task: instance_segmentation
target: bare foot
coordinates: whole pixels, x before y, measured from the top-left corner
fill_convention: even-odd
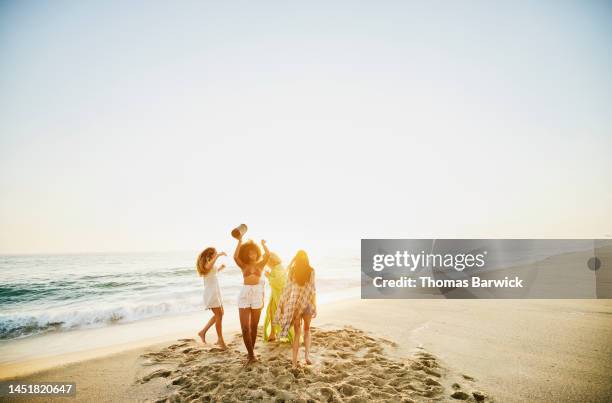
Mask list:
[[[222,341],[217,341],[215,344],[217,345],[219,349],[223,350],[227,350],[228,348],[226,344]]]
[[[269,339],[268,337],[268,342],[272,342],[276,341],[276,337],[270,337]]]
[[[205,332],[201,331],[199,332],[198,333],[198,334],[204,344],[206,344],[205,337]]]
[[[294,369],[296,369],[300,367],[300,363],[296,361],[297,362],[293,362],[292,367]]]
[[[310,359],[309,358],[305,358],[305,361],[306,365],[311,365],[312,363]]]
[[[243,366],[245,367],[249,366],[258,362],[257,358],[253,356],[254,357],[247,357],[247,359]]]

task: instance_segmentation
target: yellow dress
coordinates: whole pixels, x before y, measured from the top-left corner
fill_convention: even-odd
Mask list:
[[[282,294],[287,282],[287,273],[285,268],[280,264],[279,264],[271,268],[270,274],[267,276],[268,278],[271,289],[271,296],[266,311],[263,327],[263,340],[267,342],[271,332],[272,326],[275,326],[276,333],[276,337],[279,338],[280,326],[272,323],[275,314]],[[292,328],[286,337],[290,343],[293,339],[293,329]]]

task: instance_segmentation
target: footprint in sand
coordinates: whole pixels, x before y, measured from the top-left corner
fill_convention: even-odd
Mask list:
[[[291,346],[287,344],[257,344],[259,362],[243,368],[244,354],[239,333],[228,344],[228,351],[197,344],[194,340],[186,339],[156,352],[143,355],[144,365],[163,365],[140,379],[140,384],[156,379],[167,379],[167,394],[160,397],[160,402],[207,401],[298,401],[353,402],[389,401],[410,402],[435,401],[455,401],[459,400],[477,402],[491,401],[489,397],[480,391],[467,389],[449,379],[460,379],[469,380],[471,389],[474,379],[465,375],[452,373],[441,365],[434,355],[421,350],[412,357],[401,359],[392,355],[397,346],[391,340],[379,339],[353,328],[326,330],[312,328],[312,355],[313,365],[291,368]]]

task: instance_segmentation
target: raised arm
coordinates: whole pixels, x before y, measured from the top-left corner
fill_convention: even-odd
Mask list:
[[[226,253],[224,252],[220,252],[222,253],[215,253],[211,260],[206,263],[205,262],[204,269],[205,270],[204,274],[208,274],[208,272],[210,272],[215,265],[218,258],[222,256],[226,256]]]
[[[234,254],[234,259],[237,265],[242,269],[244,265],[240,258],[239,254],[241,246],[242,246],[242,237],[241,235],[239,239],[238,237],[238,241]]]
[[[215,254],[215,256],[210,260],[206,266],[208,270],[209,269],[212,268],[215,264],[218,258],[222,256],[226,256],[226,254],[225,252],[222,252]]]
[[[264,250],[264,254],[261,261],[258,263],[258,267],[260,270],[264,268],[268,262],[270,256],[270,252],[268,248],[265,240],[261,240],[261,244]]]
[[[219,252],[211,262],[211,267],[215,264],[218,258],[222,256],[226,256],[228,255],[224,252]],[[217,268],[217,271],[220,271],[224,269],[225,267],[224,263]]]

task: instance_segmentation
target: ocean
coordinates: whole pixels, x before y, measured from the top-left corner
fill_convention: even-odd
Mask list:
[[[196,252],[175,252],[171,253],[117,253],[50,255],[10,255],[0,256],[0,272],[3,278],[0,287],[0,343],[51,333],[73,331],[80,329],[112,326],[155,318],[203,311],[202,298],[202,279],[197,276],[195,269]],[[342,258],[330,257],[313,262],[317,275],[317,298],[324,300],[340,290],[360,287],[360,263],[359,256]],[[220,261],[228,266],[219,275],[225,307],[234,306],[242,281],[241,272],[229,256]]]

